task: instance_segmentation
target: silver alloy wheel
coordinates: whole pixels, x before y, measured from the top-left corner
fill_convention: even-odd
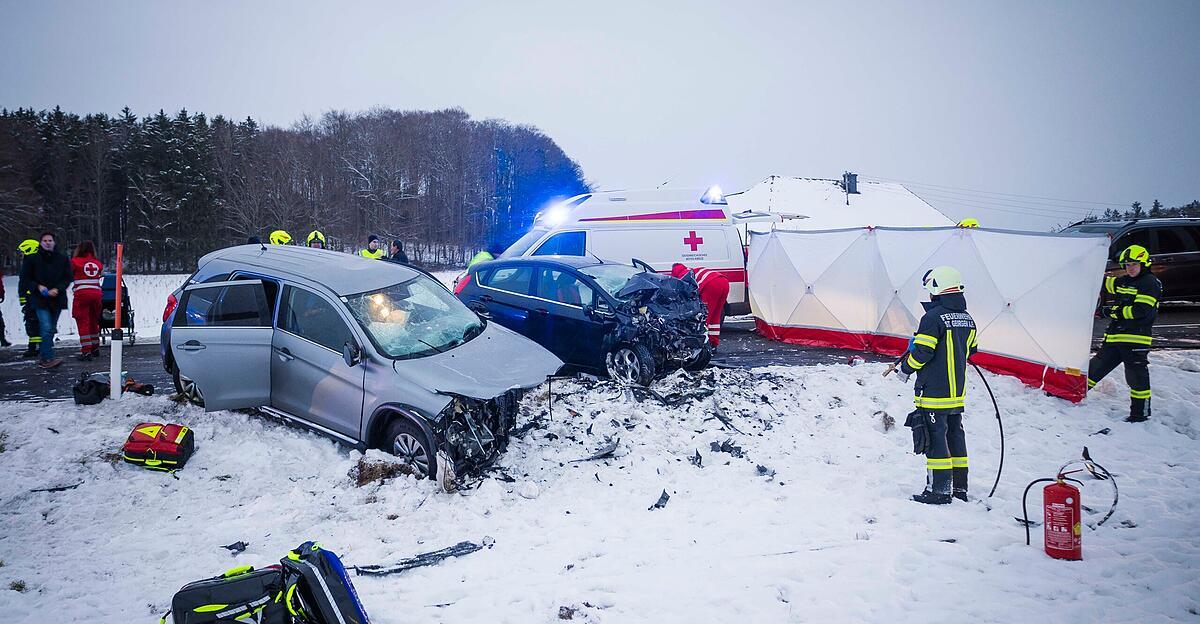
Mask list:
[[[428,476],[429,472],[430,459],[421,443],[411,434],[402,432],[395,437],[393,444],[393,454],[412,467],[417,476],[421,478]]]
[[[640,363],[636,354],[630,347],[621,347],[609,355],[608,362],[608,368],[610,376],[620,383],[627,385],[638,385],[640,373]]]
[[[182,374],[179,374],[180,387],[184,396],[192,403],[198,405],[202,405],[204,400],[201,391],[195,382],[190,378]]]

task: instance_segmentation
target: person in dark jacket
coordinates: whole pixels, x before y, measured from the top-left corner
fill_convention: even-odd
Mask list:
[[[1103,311],[1111,320],[1105,333],[1102,347],[1089,363],[1088,388],[1092,388],[1120,364],[1124,363],[1126,380],[1130,388],[1130,415],[1126,418],[1126,422],[1144,422],[1151,415],[1151,391],[1148,364],[1148,354],[1152,341],[1152,328],[1157,316],[1158,300],[1162,292],[1162,284],[1150,271],[1151,260],[1147,249],[1138,245],[1132,245],[1121,252],[1119,260],[1124,266],[1126,275],[1118,277],[1106,277],[1104,284],[1105,291],[1115,297],[1113,305],[1106,307]]]
[[[941,266],[926,272],[922,281],[931,298],[930,302],[921,304],[926,309],[908,351],[901,359],[899,377],[903,382],[916,373],[914,409],[905,425],[913,428],[914,452],[926,454],[927,482],[925,491],[912,497],[915,501],[928,504],[949,504],[954,497],[966,502],[968,462],[962,418],[964,406],[967,360],[977,351],[976,326],[966,307],[961,274],[953,267]]]
[[[403,243],[398,239],[392,241],[389,250],[389,255],[387,260],[394,263],[409,264],[409,260],[403,248]]]
[[[7,340],[5,332],[5,327],[2,314],[0,314],[0,347],[6,347],[11,346],[11,343]],[[0,304],[5,300],[5,293],[3,283],[3,271],[0,269]]]
[[[49,232],[45,232],[39,237],[40,245],[37,253],[27,258],[23,265],[20,279],[29,286],[29,303],[34,309],[38,319],[41,340],[38,365],[43,368],[54,368],[63,362],[54,355],[53,342],[60,313],[67,307],[67,295],[66,290],[72,280],[72,271],[70,262],[64,255],[55,251],[55,236]]]

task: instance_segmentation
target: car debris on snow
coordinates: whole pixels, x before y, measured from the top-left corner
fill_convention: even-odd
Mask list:
[[[727,439],[721,443],[713,442],[710,443],[710,450],[713,452],[717,452],[726,453],[736,458],[742,458],[744,454],[743,448],[732,443],[731,439]]]
[[[664,489],[658,499],[648,510],[660,509],[665,507],[670,499],[670,495]]]
[[[348,570],[352,570],[359,576],[380,576],[393,574],[416,568],[434,565],[448,558],[464,556],[494,546],[495,540],[489,536],[485,536],[480,543],[461,541],[453,546],[430,552],[420,554],[403,559],[393,564],[379,565],[346,566]]]
[[[249,544],[249,543],[240,540],[230,544],[221,547],[231,552],[235,556],[245,551]]]
[[[619,446],[620,442],[620,438],[614,438],[603,446],[595,453],[589,457],[573,460],[569,463],[574,463],[586,461],[592,461],[612,457]]]
[[[689,461],[691,464],[701,468],[703,468],[703,459],[697,448],[694,455],[689,457]]]

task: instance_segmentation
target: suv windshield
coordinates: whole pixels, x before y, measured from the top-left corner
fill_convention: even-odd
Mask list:
[[[632,276],[642,272],[642,270],[632,266],[617,264],[602,264],[579,269],[580,272],[594,279],[598,285],[615,298],[617,292],[621,290]]]
[[[346,303],[352,314],[382,354],[395,359],[413,359],[446,351],[466,342],[482,333],[484,325],[482,320],[442,286],[424,275],[418,275],[410,280],[378,290],[347,296]]]
[[[550,230],[542,228],[534,228],[529,231],[500,254],[500,258],[510,258],[522,256],[532,245]]]

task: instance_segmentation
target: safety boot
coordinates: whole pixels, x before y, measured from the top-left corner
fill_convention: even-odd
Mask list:
[[[950,504],[952,500],[951,494],[937,493],[929,490],[925,490],[920,494],[916,494],[912,496],[912,500],[918,502],[925,504],[940,505]]]
[[[964,467],[954,467],[952,470],[952,475],[953,497],[966,502],[967,498],[968,480],[967,482],[968,468]]]

